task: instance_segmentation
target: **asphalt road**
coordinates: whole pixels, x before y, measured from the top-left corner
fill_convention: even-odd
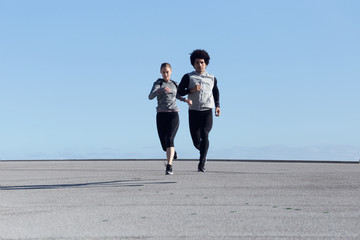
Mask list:
[[[360,239],[360,171],[359,164],[339,163],[233,162],[208,161],[206,174],[197,172],[197,162],[176,160],[174,164],[174,175],[165,175],[163,162],[157,161],[0,161],[0,240],[21,239],[44,239],[48,240],[61,239],[97,239],[101,240],[118,239],[196,239],[200,240],[257,239]]]

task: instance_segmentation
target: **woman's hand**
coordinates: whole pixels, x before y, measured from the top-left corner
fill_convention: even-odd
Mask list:
[[[164,90],[166,93],[170,93],[172,91],[167,87],[165,87]]]
[[[170,88],[166,87],[164,88],[159,88],[158,91],[159,94],[168,93],[172,92],[171,91]]]

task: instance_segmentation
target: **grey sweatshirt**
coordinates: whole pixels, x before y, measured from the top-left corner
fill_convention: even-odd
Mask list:
[[[215,107],[220,107],[219,96],[219,91],[217,85],[217,79],[213,75],[206,72],[201,74],[200,74],[195,71],[189,73],[184,75],[180,83],[178,90],[180,95],[183,96],[188,95],[188,99],[192,101],[192,105],[188,107],[191,110],[203,111],[206,110],[211,109]],[[201,90],[191,93],[190,89],[194,88],[197,85],[201,85]]]
[[[160,78],[156,81],[155,81],[148,97],[151,100],[157,97],[157,112],[168,112],[179,111],[179,110],[176,103],[176,99],[178,99],[181,101],[185,101],[185,98],[181,97],[177,92],[177,84],[175,81],[171,80],[167,82]],[[169,94],[163,89],[167,86],[170,90]]]

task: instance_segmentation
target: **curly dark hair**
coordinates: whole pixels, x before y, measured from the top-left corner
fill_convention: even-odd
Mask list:
[[[200,49],[197,49],[192,52],[190,57],[191,65],[194,65],[195,63],[195,59],[204,59],[204,60],[207,66],[209,64],[210,58],[209,54],[204,50]]]

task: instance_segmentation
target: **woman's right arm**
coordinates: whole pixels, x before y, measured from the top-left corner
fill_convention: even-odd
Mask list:
[[[163,91],[160,87],[160,85],[158,81],[155,81],[148,97],[150,101],[151,100],[154,99],[156,97],[160,94],[164,92]]]

